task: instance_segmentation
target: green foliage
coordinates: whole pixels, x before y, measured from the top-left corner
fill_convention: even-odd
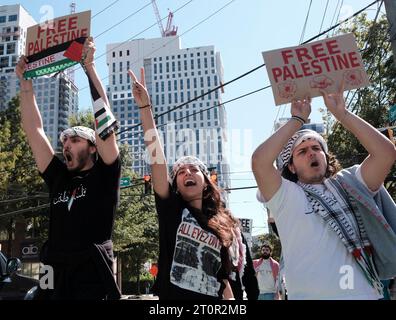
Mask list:
[[[36,207],[47,202],[46,191],[43,181],[40,177],[24,132],[21,127],[21,121],[19,101],[18,96],[9,102],[8,108],[4,111],[0,112],[0,200],[3,200],[0,204],[0,231],[7,234],[7,238],[11,239],[15,229],[15,224],[16,220],[23,223],[27,226],[34,226],[46,225],[47,219],[44,215],[33,220],[33,217],[41,214],[45,214],[45,210],[28,211],[22,214],[9,215],[8,213],[23,209]],[[45,237],[46,231],[40,228],[33,233],[35,237]],[[44,196],[40,197],[40,191]]]
[[[154,197],[149,195],[144,195],[143,178],[138,176],[130,170],[131,158],[127,145],[120,145],[120,151],[122,166],[122,177],[130,177],[132,186],[121,189],[119,206],[117,210],[115,225],[113,235],[114,248],[118,255],[122,260],[122,273],[125,280],[137,279],[138,287],[139,288],[140,277],[143,272],[143,266],[146,261],[158,259],[158,224],[154,201]]]
[[[94,124],[95,120],[92,111],[88,111],[83,111],[78,113],[77,115],[73,115],[69,117],[69,123],[70,127],[77,126],[83,126],[88,127],[92,129],[95,129]]]
[[[385,16],[382,16],[375,22],[367,20],[366,15],[359,15],[348,27],[341,30],[343,32],[353,32],[357,40],[358,46],[363,51],[362,56],[371,84],[369,87],[357,90],[355,97],[351,99],[354,93],[350,93],[347,102],[350,111],[360,116],[376,128],[385,127],[388,125],[388,114],[390,106],[396,103],[396,69],[394,63],[394,58],[389,40],[389,25]],[[327,118],[333,125],[331,131],[328,136],[329,149],[332,150],[343,167],[348,167],[355,164],[360,163],[368,156],[367,152],[354,136],[336,122]],[[387,181],[385,185],[392,196],[396,199],[396,181]],[[389,177],[396,177],[396,168],[394,165]]]
[[[272,249],[272,255],[271,253],[272,258],[278,261],[280,260],[281,248],[281,244],[279,238],[277,237],[273,234],[268,233],[259,236],[259,241],[260,241],[259,245],[253,245],[252,247],[251,254],[253,259],[257,259],[260,258],[261,254],[261,247],[264,243],[268,243],[271,245]]]

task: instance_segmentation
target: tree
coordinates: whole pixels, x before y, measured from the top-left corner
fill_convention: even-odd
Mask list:
[[[127,145],[120,145],[120,153],[122,161],[122,177],[130,177],[132,182],[130,187],[125,188],[121,190],[120,201],[117,211],[113,236],[114,248],[122,260],[123,278],[126,282],[136,278],[138,294],[140,290],[139,285],[144,263],[149,260],[154,259],[156,260],[158,256],[158,225],[154,201],[152,195],[144,195],[143,184],[144,186],[143,178],[138,176],[128,168],[130,168],[132,159],[129,153],[129,149]]]
[[[88,127],[95,130],[94,123],[95,120],[92,111],[86,110],[88,111],[83,111],[78,113],[77,115],[73,115],[69,117],[69,123],[70,127],[77,126],[83,126]]]
[[[3,201],[0,204],[0,232],[6,235],[8,242],[8,250],[7,254],[11,256],[12,248],[12,239],[15,229],[16,221],[23,223],[28,227],[33,225],[37,226],[46,224],[47,218],[45,217],[46,209],[38,210],[28,208],[36,208],[41,204],[45,204],[47,196],[46,188],[43,181],[40,177],[24,132],[21,125],[19,98],[15,97],[9,103],[8,108],[0,113],[0,199]],[[36,231],[35,236],[39,236],[44,240],[45,234],[45,230],[40,230],[44,232]],[[8,214],[22,209],[29,209],[21,214]],[[45,215],[35,219],[34,217],[41,214]]]
[[[363,50],[362,56],[371,84],[369,87],[359,89],[349,94],[347,104],[349,110],[358,115],[377,128],[386,127],[388,124],[388,115],[389,107],[396,103],[396,70],[394,66],[394,59],[389,40],[389,25],[385,15],[381,16],[376,22],[368,20],[366,15],[358,15],[350,26],[341,30],[343,32],[353,32],[357,40],[358,47]],[[337,158],[343,167],[348,167],[354,164],[362,162],[367,155],[367,152],[354,136],[337,123],[329,119],[332,125],[332,129],[328,137],[329,148],[334,151]],[[387,181],[385,185],[392,196],[396,199],[396,178],[392,181]],[[396,177],[396,168],[394,165],[389,177]]]
[[[266,234],[260,235],[258,236],[260,243],[252,246],[252,256],[255,260],[256,259],[260,258],[261,254],[261,247],[264,243],[268,243],[272,246],[272,251],[271,255],[274,259],[278,261],[280,260],[281,248],[281,244],[279,238],[277,237],[273,234],[268,233]]]

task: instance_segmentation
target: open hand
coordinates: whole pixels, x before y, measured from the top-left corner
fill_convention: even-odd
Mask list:
[[[338,90],[336,93],[330,94],[323,90],[319,90],[323,97],[324,101],[324,102],[327,108],[337,119],[337,120],[342,121],[342,120],[348,112],[345,105],[345,100],[343,96],[344,86],[344,80],[342,80]]]
[[[291,106],[291,115],[293,116],[297,116],[303,119],[304,119],[306,123],[308,119],[311,112],[311,97],[307,96],[302,100],[293,100]]]

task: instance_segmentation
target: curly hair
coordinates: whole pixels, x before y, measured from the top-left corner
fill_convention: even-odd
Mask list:
[[[326,158],[327,166],[326,170],[325,175],[326,178],[333,177],[336,173],[342,169],[342,168],[339,162],[333,154],[329,152],[325,154]],[[289,180],[293,182],[297,182],[298,180],[297,174],[293,173],[289,170],[288,165],[285,165],[285,166],[282,171],[282,177]],[[293,163],[293,155],[290,159],[289,165]]]

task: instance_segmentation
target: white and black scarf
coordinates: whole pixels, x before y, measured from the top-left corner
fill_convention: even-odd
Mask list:
[[[373,249],[369,240],[359,212],[355,209],[351,203],[348,195],[339,182],[334,179],[327,179],[323,182],[334,197],[329,197],[319,191],[311,185],[297,181],[298,185],[302,187],[315,214],[319,214],[324,220],[328,227],[334,231],[344,244],[348,252],[352,254],[358,264],[369,282],[382,296],[383,292],[383,287],[378,276],[373,259]]]

